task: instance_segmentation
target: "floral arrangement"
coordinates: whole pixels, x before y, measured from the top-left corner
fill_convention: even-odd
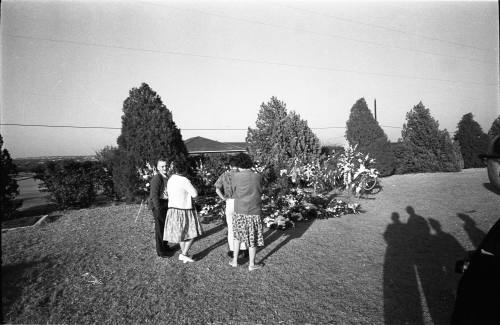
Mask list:
[[[343,182],[343,187],[354,192],[359,196],[363,186],[363,180],[360,176],[364,174],[367,174],[372,177],[378,177],[379,173],[375,168],[367,168],[366,166],[372,165],[375,161],[374,159],[369,157],[369,153],[365,155],[357,150],[357,145],[353,146],[347,144],[344,148],[344,153],[341,154],[339,158],[338,166],[342,176]]]
[[[316,158],[309,162],[304,164],[301,160],[296,158],[292,159],[288,162],[289,167],[280,171],[280,176],[286,175],[290,178],[291,182],[299,187],[303,184],[307,187],[312,187],[316,191],[323,191],[331,189],[338,185],[339,185],[337,172],[335,168],[332,168],[332,161],[336,158],[333,156],[328,156],[324,159]]]
[[[141,182],[139,190],[143,195],[147,195],[149,192],[151,179],[158,173],[156,167],[152,166],[149,162],[146,162],[146,164],[144,168],[137,168],[137,171],[139,175]]]
[[[326,194],[318,194],[302,189],[294,189],[288,194],[283,196],[279,196],[275,198],[264,195],[262,196],[263,212],[265,216],[264,221],[266,227],[270,228],[281,229],[283,230],[290,227],[295,227],[295,222],[306,220],[313,218],[320,218],[339,217],[345,214],[356,214],[361,211],[359,203],[351,203],[336,199],[330,199]]]
[[[205,197],[196,200],[195,206],[197,210],[200,217],[205,217],[212,216],[218,219],[225,220],[225,206],[224,201],[217,197]]]
[[[339,217],[345,214],[358,214],[360,211],[360,204],[358,203],[349,203],[336,199],[334,199],[329,202],[325,209],[326,212],[330,214],[334,217]]]
[[[200,179],[204,186],[209,186],[213,185],[216,181],[219,175],[215,175],[212,171],[211,173],[210,169],[200,160],[196,162],[195,172],[196,176]]]

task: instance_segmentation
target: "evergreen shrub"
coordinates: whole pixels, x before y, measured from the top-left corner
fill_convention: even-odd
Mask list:
[[[431,116],[430,111],[421,102],[406,114],[406,123],[403,125],[401,145],[392,146],[398,152],[395,152],[396,160],[396,173],[401,174],[406,173],[429,172],[452,172],[460,170],[460,160],[458,157],[458,146],[454,145],[447,130],[440,130],[438,122]]]
[[[142,199],[141,181],[138,170],[144,168],[148,163],[154,167],[160,157],[166,159],[168,166],[172,161],[179,166],[188,166],[188,154],[179,129],[173,119],[171,111],[164,105],[160,96],[145,83],[142,83],[140,87],[131,89],[123,104],[122,126],[121,133],[117,140],[118,148],[116,159],[113,165],[113,174],[114,188],[119,196],[129,202],[136,202]]]
[[[358,150],[362,152],[370,155],[370,157],[375,159],[374,167],[378,170],[381,176],[388,176],[394,173],[395,165],[395,158],[386,134],[375,119],[368,107],[364,98],[360,98],[352,107],[348,121],[346,123],[346,138],[351,146],[357,145]]]
[[[463,160],[464,164],[464,168],[476,168],[485,167],[482,161],[478,156],[487,152],[489,139],[487,134],[484,133],[480,125],[475,121],[474,121],[472,113],[469,113],[464,115],[458,124],[457,129],[454,136],[454,140],[458,142]]]
[[[19,194],[17,182],[14,177],[17,173],[16,166],[13,162],[7,149],[2,149],[3,145],[3,139],[0,134],[0,189],[1,193],[0,198],[0,214],[3,219],[8,219],[17,206],[14,203],[15,197]]]
[[[493,122],[489,131],[488,132],[490,139],[493,139],[495,136],[500,135],[500,114]]]
[[[64,160],[56,162],[52,161],[45,164],[41,167],[34,178],[41,180],[40,188],[44,191],[48,191],[52,200],[56,202],[62,209],[73,207],[83,208],[89,206],[95,202],[96,197],[102,186],[101,180],[105,172],[103,164],[99,162],[86,161],[80,162],[73,160]]]

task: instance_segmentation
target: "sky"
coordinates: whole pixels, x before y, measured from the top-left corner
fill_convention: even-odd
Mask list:
[[[120,131],[123,102],[131,89],[145,82],[161,97],[181,131],[184,140],[196,136],[230,142],[245,141],[247,127],[254,127],[260,107],[274,96],[285,103],[288,111],[294,111],[306,120],[323,145],[344,144],[345,125],[352,107],[359,98],[364,98],[372,112],[376,99],[377,119],[391,141],[399,139],[408,112],[422,100],[442,129],[447,129],[452,136],[462,116],[470,112],[486,133],[499,115],[499,36],[498,3],[494,1],[469,2],[399,1],[388,2],[290,1],[34,1],[1,1],[1,132],[5,147],[13,158],[45,156],[91,155],[107,146],[115,146]],[[104,129],[4,125],[7,124],[97,127],[109,127]]]

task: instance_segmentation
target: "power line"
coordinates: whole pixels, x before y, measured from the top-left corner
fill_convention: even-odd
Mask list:
[[[323,33],[299,28],[295,28],[277,24],[253,20],[237,17],[214,13],[204,11],[197,9],[191,9],[179,8],[174,6],[162,4],[153,3],[142,1],[144,3],[181,11],[188,11],[221,18],[234,20],[276,28],[288,30],[320,36],[347,40],[356,42],[365,43],[385,48],[388,46],[391,48],[430,55],[477,62],[492,64],[492,62],[468,57],[448,55],[418,49],[385,44],[383,43],[367,40],[358,39],[335,34]],[[285,7],[295,9],[294,7],[285,6]]]
[[[491,49],[483,48],[472,45],[443,39],[435,37],[412,32],[410,32],[395,28],[385,26],[356,20],[337,16],[320,12],[318,12],[308,9],[303,9],[288,5],[274,4],[276,5],[290,9],[298,11],[306,12],[312,14],[323,16],[334,19],[344,21],[355,24],[363,25],[367,26],[381,29],[389,31],[401,33],[435,41],[468,48],[489,52],[496,52],[496,49]]]
[[[86,129],[112,129],[121,130],[121,126],[120,128],[116,127],[96,126],[86,126],[66,125],[57,125],[37,124],[30,124],[10,123],[0,123],[0,125],[11,126],[32,127],[38,127],[59,128],[65,128]]]
[[[472,84],[484,86],[498,86],[496,83],[486,83],[464,80],[453,80],[437,78],[427,78],[411,76],[390,74],[364,71],[359,71],[347,69],[307,65],[293,64],[269,61],[220,56],[206,55],[184,52],[147,49],[113,45],[85,42],[47,38],[35,37],[23,35],[18,35],[6,33],[6,36],[14,38],[52,42],[95,47],[102,48],[108,48],[132,51],[140,52],[164,54],[171,55],[197,57],[201,58],[237,62],[244,62],[258,64],[273,65],[277,66],[297,68],[350,73],[363,74],[393,78],[432,81],[465,84]]]
[[[32,127],[62,128],[88,129],[104,129],[121,130],[121,127],[94,126],[88,126],[66,125],[59,125],[37,124],[32,124],[10,123],[0,123],[0,125],[9,126]],[[180,130],[187,131],[245,131],[249,128],[180,128]],[[345,126],[328,126],[326,127],[310,127],[310,129],[345,129]],[[402,127],[388,126],[382,126],[380,127],[395,128],[400,128]]]

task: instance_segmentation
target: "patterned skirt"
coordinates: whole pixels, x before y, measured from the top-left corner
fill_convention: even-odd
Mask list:
[[[188,209],[168,208],[168,209],[165,221],[163,240],[168,242],[177,243],[190,240],[202,235],[203,234],[203,230],[197,216],[195,209]]]
[[[249,247],[264,246],[263,230],[263,226],[260,214],[258,215],[234,214],[233,219],[233,230],[234,238],[240,241],[246,243],[248,248]]]

